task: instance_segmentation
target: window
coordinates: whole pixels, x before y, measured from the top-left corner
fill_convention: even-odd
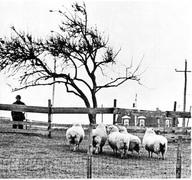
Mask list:
[[[168,119],[166,121],[166,127],[170,127],[170,123]]]
[[[140,119],[140,126],[145,126],[145,120],[144,119]]]
[[[129,119],[124,119],[124,124],[125,126],[129,126]]]

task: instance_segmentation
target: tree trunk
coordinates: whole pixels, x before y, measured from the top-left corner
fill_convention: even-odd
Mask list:
[[[90,124],[91,123],[92,124],[96,124],[96,114],[88,114]]]

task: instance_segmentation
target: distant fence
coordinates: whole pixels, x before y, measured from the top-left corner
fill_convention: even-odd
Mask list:
[[[4,159],[0,158],[0,178],[21,178],[19,179],[34,178],[38,179],[41,178],[47,178],[51,179],[56,178],[87,178],[87,156],[74,154],[70,156],[54,157],[54,159],[47,157],[46,159],[36,158],[22,158],[24,159],[14,158]],[[93,155],[92,172],[92,177],[95,178],[145,178],[176,178],[176,167],[180,167],[177,164],[177,157],[175,152],[173,155],[168,157],[164,160],[162,160],[155,158],[148,158],[145,154],[141,154],[141,156],[133,156],[122,159],[112,156]],[[181,165],[180,173],[178,177],[183,178],[191,178],[191,165],[190,158],[188,158],[188,161],[179,161]]]

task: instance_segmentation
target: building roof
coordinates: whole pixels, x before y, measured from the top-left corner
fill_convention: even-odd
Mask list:
[[[126,115],[121,118],[123,119],[131,119],[131,117]]]
[[[139,116],[138,119],[146,119],[146,117],[144,116]]]

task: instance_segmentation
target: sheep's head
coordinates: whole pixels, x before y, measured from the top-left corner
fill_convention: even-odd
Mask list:
[[[146,128],[146,132],[144,133],[151,134],[156,134],[153,128]]]
[[[118,126],[119,132],[123,133],[127,133],[127,131],[126,127],[123,126],[119,126],[119,128]]]
[[[97,127],[102,129],[106,129],[106,125],[102,123],[100,123],[100,125],[99,123]]]
[[[112,125],[108,126],[107,127],[107,133],[109,134],[113,132],[118,132],[119,131],[117,127],[118,126]]]

